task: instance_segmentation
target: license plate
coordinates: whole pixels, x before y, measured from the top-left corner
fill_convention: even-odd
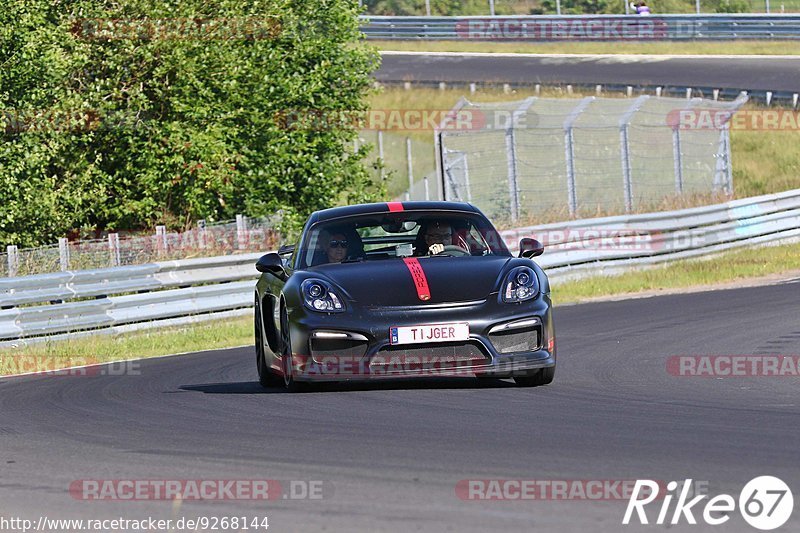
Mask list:
[[[395,345],[438,342],[461,341],[469,340],[469,327],[468,323],[446,323],[444,324],[437,324],[410,326],[394,327],[390,327],[390,344]]]

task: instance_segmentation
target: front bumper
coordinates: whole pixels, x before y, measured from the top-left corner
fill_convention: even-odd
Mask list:
[[[361,380],[409,377],[480,376],[501,378],[533,375],[541,369],[556,366],[555,336],[549,295],[542,294],[532,301],[515,304],[500,303],[493,293],[484,301],[442,305],[423,305],[411,307],[360,308],[351,305],[345,313],[325,314],[294,308],[289,318],[292,347],[293,378],[299,381],[328,381]],[[392,326],[409,326],[466,321],[469,325],[469,341],[458,343],[434,343],[391,346],[388,332]],[[489,335],[500,326],[520,321],[531,322],[535,319],[538,338],[531,350],[515,351],[499,350]],[[349,350],[317,350],[320,332],[324,335],[338,334],[350,340],[340,345],[356,347]]]

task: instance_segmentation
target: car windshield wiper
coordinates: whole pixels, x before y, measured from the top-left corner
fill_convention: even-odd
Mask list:
[[[354,257],[349,257],[341,261],[341,263],[363,262],[366,259],[362,256],[356,256]]]

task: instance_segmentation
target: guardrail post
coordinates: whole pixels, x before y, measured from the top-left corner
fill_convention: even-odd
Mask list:
[[[165,226],[161,225],[157,225],[155,237],[156,237],[156,246],[158,253],[163,254],[167,253],[167,245],[166,230]]]
[[[574,146],[573,125],[578,118],[595,99],[595,97],[586,97],[572,110],[565,120],[563,126],[564,131],[566,167],[569,211],[571,216],[576,216],[577,212],[577,198],[574,159]]]
[[[108,236],[109,251],[110,261],[110,266],[115,267],[120,266],[121,263],[119,237],[118,233],[109,233]]]
[[[65,271],[69,270],[70,266],[70,254],[69,243],[67,238],[59,238],[59,250],[60,270]]]
[[[630,157],[629,134],[629,124],[634,115],[649,97],[646,94],[638,97],[622,116],[619,121],[621,158],[623,176],[625,209],[626,213],[632,212],[633,208],[632,173]]]
[[[15,245],[8,245],[7,248],[8,277],[16,277],[18,272],[19,266],[19,262],[18,247]]]
[[[237,243],[240,250],[246,248],[248,243],[248,238],[247,221],[245,216],[240,214],[236,214],[237,238]]]

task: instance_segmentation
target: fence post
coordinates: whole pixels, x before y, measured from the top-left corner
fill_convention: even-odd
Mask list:
[[[675,189],[677,194],[683,194],[682,156],[682,152],[680,130],[680,125],[675,125],[672,129],[673,162],[673,166],[675,183]]]
[[[724,129],[725,139],[726,174],[725,192],[729,196],[733,195],[732,172],[731,146],[730,141],[730,123],[727,121]]]
[[[118,233],[109,233],[108,236],[109,253],[110,257],[110,263],[112,267],[118,267],[121,263],[120,252],[119,237]]]
[[[471,186],[469,172],[468,160],[467,153],[463,153],[463,157],[464,175],[466,192],[467,194],[467,201],[472,204]]]
[[[205,249],[207,244],[206,241],[206,223],[205,219],[201,219],[197,221],[198,247],[201,249]]]
[[[642,95],[637,98],[621,117],[619,122],[621,158],[623,177],[625,210],[627,214],[633,210],[632,172],[631,167],[629,139],[629,124],[634,115],[649,97],[648,95]]]
[[[675,122],[672,126],[673,167],[675,183],[675,189],[677,194],[683,194],[683,187],[684,183],[683,176],[682,150],[681,129],[681,117],[680,112]],[[701,99],[697,98],[692,100],[688,105],[681,109],[681,112],[685,110],[690,110],[700,103]]]
[[[522,102],[521,105],[512,112],[510,121],[505,130],[505,142],[507,162],[507,170],[510,210],[512,222],[516,222],[519,218],[520,214],[519,189],[518,179],[517,152],[515,128],[519,120],[533,104],[538,99],[535,97],[529,97]]]
[[[236,214],[237,239],[237,243],[238,249],[245,249],[248,243],[248,239],[247,220],[245,216],[240,214]]]
[[[10,277],[16,277],[18,273],[19,266],[19,262],[18,247],[15,245],[8,245],[7,248],[8,275]]]
[[[563,125],[565,144],[565,151],[567,178],[568,200],[570,216],[575,216],[577,213],[577,199],[575,173],[574,158],[574,144],[573,127],[575,122],[591,103],[596,98],[591,96],[582,99],[566,118]]]
[[[458,101],[442,120],[434,129],[434,141],[436,172],[436,176],[439,181],[442,193],[442,200],[449,201],[449,192],[446,181],[447,163],[445,156],[444,133],[449,122],[455,119],[460,111],[469,102],[462,96]]]
[[[406,146],[407,168],[408,180],[409,184],[407,200],[410,199],[410,194],[413,188],[413,169],[412,150],[411,141],[410,137],[406,137]]]
[[[720,129],[720,135],[718,143],[717,160],[713,182],[713,186],[715,191],[721,188],[728,196],[733,194],[730,136],[730,119],[749,99],[748,95],[746,91],[742,91],[730,107],[730,112],[728,117],[722,125]]]
[[[517,176],[516,153],[513,122],[512,117],[512,124],[505,130],[505,143],[507,163],[507,169],[508,189],[511,218],[512,222],[517,222],[519,217],[518,200]]]
[[[429,185],[428,178],[426,175],[424,178],[424,188],[425,200],[428,201],[430,200]]]
[[[164,225],[156,225],[156,241],[157,251],[161,254],[165,254],[167,251],[167,246],[166,229]]]
[[[729,123],[727,120],[720,130],[717,152],[715,155],[716,161],[713,183],[713,190],[717,191],[721,190],[728,195],[732,194],[732,174],[730,161],[729,128]]]
[[[378,130],[377,133],[378,148],[380,165],[379,166],[379,172],[381,180],[385,179],[384,178],[384,151],[383,138],[383,134],[382,130]]]
[[[70,254],[69,243],[67,238],[59,238],[59,248],[60,270],[65,271],[69,270],[70,266]]]

